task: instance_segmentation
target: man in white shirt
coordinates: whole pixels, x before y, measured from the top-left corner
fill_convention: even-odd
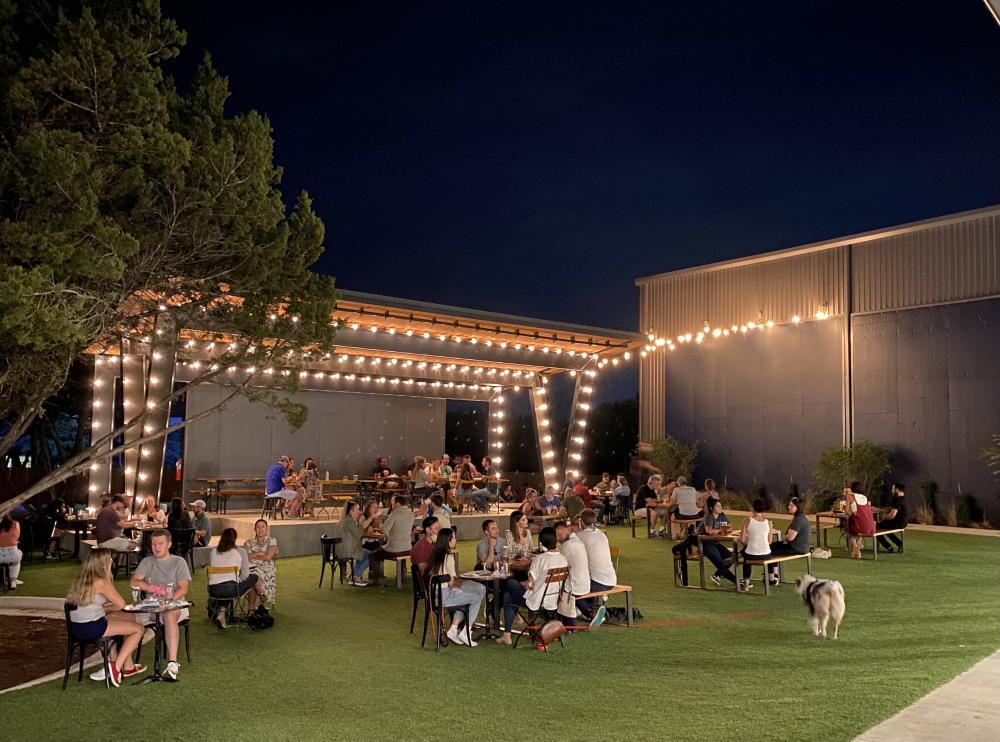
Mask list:
[[[587,509],[580,514],[579,520],[581,528],[577,535],[586,548],[590,578],[590,592],[607,590],[612,588],[618,583],[607,535],[596,527],[597,517],[595,510]],[[606,612],[603,602],[596,599],[589,599],[583,609],[584,614],[592,614],[592,625],[602,623]]]
[[[586,548],[584,544],[579,538],[571,522],[567,520],[556,522],[556,532],[560,553],[565,557],[570,569],[569,580],[567,586],[570,593],[574,598],[576,613],[583,614],[587,619],[591,618],[590,612],[585,610],[589,605],[589,601],[582,601],[577,597],[590,592],[590,574]]]
[[[557,541],[555,529],[551,527],[544,527],[539,534],[539,542],[545,551],[532,557],[526,584],[512,579],[507,581],[503,597],[504,615],[504,634],[495,641],[502,644],[511,645],[511,628],[518,606],[525,606],[534,611],[542,610],[548,618],[554,618],[558,606],[559,586],[555,583],[547,588],[546,581],[549,570],[569,566],[565,556],[557,551]]]

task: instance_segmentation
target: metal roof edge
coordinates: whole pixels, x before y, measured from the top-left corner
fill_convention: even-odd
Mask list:
[[[599,336],[628,341],[645,341],[645,336],[640,333],[585,325],[566,323],[549,320],[434,303],[343,289],[338,287],[338,297],[347,301],[429,313],[444,314],[467,319],[510,324],[528,325],[534,328],[545,329],[566,333]]]
[[[715,271],[773,261],[815,252],[861,243],[935,227],[972,220],[987,215],[1000,215],[1000,204],[945,215],[855,234],[766,252],[741,258],[736,258],[635,278],[635,285],[639,286],[666,278],[698,273]]]

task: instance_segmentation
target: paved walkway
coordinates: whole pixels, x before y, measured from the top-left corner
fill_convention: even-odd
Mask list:
[[[855,742],[936,742],[947,739],[954,739],[966,742],[996,742],[1000,737],[1000,650],[967,671],[856,738]]]

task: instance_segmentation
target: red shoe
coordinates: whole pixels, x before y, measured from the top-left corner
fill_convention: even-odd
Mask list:
[[[130,677],[134,675],[140,674],[146,670],[146,666],[141,664],[136,664],[131,670],[122,668],[121,675],[124,677]]]
[[[122,676],[122,671],[118,669],[114,663],[109,663],[108,672],[108,677],[110,684],[114,687],[120,687]]]

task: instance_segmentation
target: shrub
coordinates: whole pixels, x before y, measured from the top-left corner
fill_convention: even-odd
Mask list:
[[[692,480],[692,475],[697,457],[698,449],[697,442],[687,445],[668,435],[663,437],[654,439],[651,444],[653,449],[649,457],[649,461],[662,472],[667,479],[685,476],[690,484]]]
[[[729,489],[724,489],[720,491],[720,499],[725,510],[736,510],[747,511],[751,510],[751,505],[750,498],[744,493]]]
[[[810,515],[820,511],[820,506],[822,503],[822,495],[814,489],[807,489],[804,494],[800,495],[800,510],[805,514]]]
[[[924,525],[933,525],[935,521],[935,515],[933,510],[927,503],[918,505],[912,516],[912,522]]]
[[[991,472],[995,478],[1000,479],[1000,433],[994,433],[991,437],[991,442],[980,451],[979,458],[986,462],[987,467]]]
[[[937,493],[937,484],[932,480],[925,480],[920,483],[920,488],[923,499],[924,505],[930,512],[930,520],[928,521],[929,525],[934,523],[938,513],[938,506],[936,497]]]
[[[853,481],[859,481],[865,494],[869,494],[891,469],[889,461],[890,457],[890,449],[886,446],[868,441],[857,441],[850,447],[832,447],[821,452],[815,467],[814,475],[819,486],[823,489],[838,492]]]

